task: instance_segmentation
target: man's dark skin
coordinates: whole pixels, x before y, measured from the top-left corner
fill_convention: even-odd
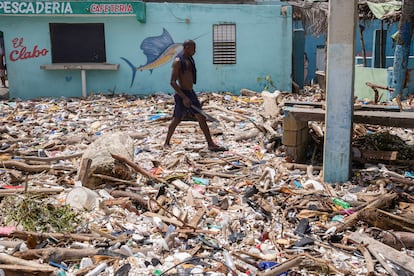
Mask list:
[[[195,54],[196,48],[195,42],[191,40],[186,40],[183,45],[183,56],[185,59],[186,64],[186,68],[190,68],[190,70],[182,70],[181,65],[182,67],[181,61],[178,57],[174,59],[172,67],[172,71],[171,75],[170,84],[182,100],[185,107],[190,109],[192,103],[190,99],[182,90],[193,91],[193,83],[192,64],[188,58],[191,57]],[[196,119],[198,120],[201,129],[206,139],[209,149],[215,151],[220,151],[225,150],[213,142],[208,125],[207,126],[206,118],[201,114],[192,110]],[[176,128],[182,120],[182,117],[176,117],[174,116],[171,121],[166,138],[164,145],[165,147],[169,147],[171,138]]]

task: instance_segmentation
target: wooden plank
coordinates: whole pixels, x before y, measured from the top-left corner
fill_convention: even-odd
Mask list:
[[[361,150],[361,154],[362,154],[361,158],[363,159],[372,160],[389,160],[387,161],[393,160],[397,160],[398,152],[399,151],[379,151],[365,150]]]
[[[406,254],[395,249],[376,240],[363,233],[359,233],[353,232],[348,238],[352,240],[357,243],[362,243],[367,246],[370,252],[380,252],[383,257],[388,260],[402,267],[410,272],[414,274],[414,259]]]
[[[178,227],[182,227],[185,225],[182,222],[176,219],[167,217],[166,216],[162,216],[156,213],[150,212],[146,212],[142,215],[149,217],[157,217],[161,219],[163,221],[174,225]]]
[[[398,106],[394,105],[380,105],[368,104],[364,104],[359,106],[359,108],[365,111],[383,111],[396,112],[400,112],[400,108]],[[323,104],[319,102],[296,101],[286,101],[288,102],[284,102],[284,106],[287,107],[303,106],[304,107],[309,106],[313,108],[323,108],[324,104]]]
[[[353,118],[353,123],[369,124],[385,126],[389,126],[405,128],[414,128],[414,112],[399,112],[377,111],[369,111],[360,110],[354,111]],[[284,111],[293,115],[297,119],[303,121],[325,121],[325,111],[322,109],[310,109],[289,107],[285,107]]]
[[[354,113],[354,123],[363,123],[379,125],[386,126],[390,126],[406,128],[414,128],[414,112],[392,112],[370,111],[365,111],[361,110]]]
[[[202,208],[198,210],[196,214],[191,220],[189,223],[190,226],[194,228],[197,228],[197,226],[199,222],[205,213],[205,208]]]

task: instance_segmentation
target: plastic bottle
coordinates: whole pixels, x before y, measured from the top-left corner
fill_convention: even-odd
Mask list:
[[[225,261],[226,265],[230,268],[232,273],[234,273],[236,270],[236,268],[232,257],[230,253],[226,250],[224,250],[223,255],[224,253]]]
[[[334,204],[341,207],[345,209],[349,209],[350,208],[350,204],[340,199],[336,198],[334,198],[333,201]]]
[[[107,268],[107,264],[106,263],[102,263],[100,264],[95,268],[86,274],[85,276],[96,276],[100,274],[102,272]]]
[[[162,273],[162,271],[158,269],[155,269],[152,274],[152,275],[157,276],[161,275]]]

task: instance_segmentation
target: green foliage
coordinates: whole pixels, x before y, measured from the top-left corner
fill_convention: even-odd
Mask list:
[[[2,201],[1,208],[3,210],[2,219],[7,225],[20,225],[26,231],[63,233],[72,232],[75,230],[81,221],[79,214],[70,207],[69,205],[59,206],[48,203],[48,199],[40,195],[34,195],[26,194],[24,195],[9,196]]]
[[[414,159],[414,150],[403,140],[399,136],[392,134],[388,132],[377,132],[372,134],[367,134],[358,140],[362,144],[361,148],[368,150],[379,151],[398,151],[398,158],[402,160],[410,160]]]
[[[273,81],[270,75],[265,75],[267,76],[261,77],[262,76],[257,77],[257,81],[261,86],[263,90],[276,89],[276,86]]]

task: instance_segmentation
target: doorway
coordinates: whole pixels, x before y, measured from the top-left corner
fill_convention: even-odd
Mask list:
[[[4,39],[4,35],[2,31],[0,31],[0,81],[1,79],[0,86],[0,98],[1,100],[8,99],[9,92],[9,88],[7,72],[6,53]]]

